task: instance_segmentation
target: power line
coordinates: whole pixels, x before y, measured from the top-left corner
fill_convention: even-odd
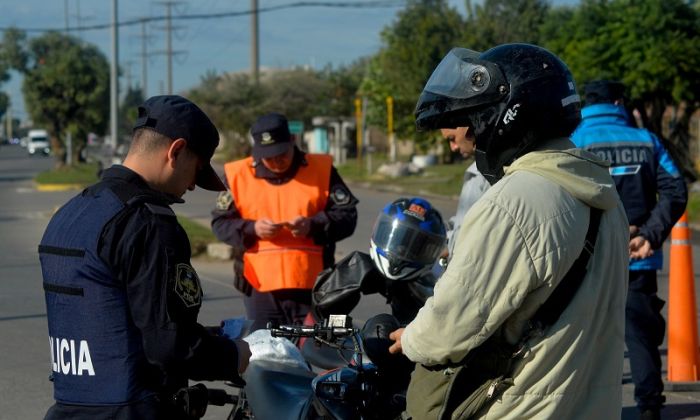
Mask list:
[[[387,0],[385,1],[354,1],[342,2],[302,1],[282,5],[263,7],[257,8],[257,13],[266,13],[286,9],[308,7],[347,8],[364,8],[368,9],[401,7],[405,5],[405,0]],[[216,19],[220,18],[244,16],[252,14],[253,10],[244,10],[219,13],[195,14],[174,16],[168,17],[167,15],[159,16],[135,18],[118,22],[118,26],[131,26],[147,22],[167,21],[168,19],[177,20],[185,20]],[[112,23],[105,23],[103,24],[98,24],[65,28],[34,28],[0,27],[0,30],[19,29],[28,32],[40,32],[61,31],[78,32],[82,31],[107,29],[112,27]]]

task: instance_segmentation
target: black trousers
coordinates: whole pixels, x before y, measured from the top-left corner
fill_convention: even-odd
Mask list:
[[[650,408],[660,408],[665,400],[663,394],[663,383],[661,377],[661,359],[658,347],[662,344],[665,334],[665,321],[660,312],[666,302],[657,297],[657,274],[655,270],[644,270],[642,271],[630,271],[626,311],[625,339],[629,357],[633,381],[635,385],[634,394],[638,407],[642,410]]]
[[[266,328],[267,323],[271,321],[280,325],[303,324],[304,319],[311,308],[311,289],[294,289],[280,290],[269,292],[259,292],[253,288],[251,295],[244,297],[244,303],[246,311],[246,318],[253,321],[251,331]]]

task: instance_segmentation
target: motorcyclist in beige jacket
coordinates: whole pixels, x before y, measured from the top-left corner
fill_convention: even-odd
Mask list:
[[[436,285],[433,295],[410,324],[392,333],[392,352],[403,352],[411,361],[446,374],[489,338],[496,337],[513,346],[520,342],[535,311],[545,302],[583,250],[592,208],[602,209],[597,239],[581,285],[556,321],[541,336],[528,339],[523,354],[512,363],[512,384],[478,412],[478,418],[499,419],[620,419],[625,306],[629,235],[625,213],[605,163],[594,155],[575,148],[567,137],[580,121],[580,103],[571,74],[564,63],[546,49],[526,44],[505,44],[481,53],[455,47],[440,63],[426,85],[415,110],[419,130],[467,126],[475,131],[478,168],[493,186],[465,215],[450,264]],[[445,398],[467,398],[454,389],[434,407],[425,407],[427,383],[418,383],[415,371],[407,394],[408,414],[415,418],[462,418],[445,405]]]

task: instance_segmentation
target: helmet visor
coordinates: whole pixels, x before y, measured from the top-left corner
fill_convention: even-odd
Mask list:
[[[491,75],[488,68],[479,62],[480,53],[475,51],[462,48],[453,48],[442,60],[432,74],[425,87],[424,90],[438,95],[460,99],[465,99],[482,94],[487,91],[492,81]]]
[[[445,244],[445,237],[420,229],[420,227],[407,223],[403,223],[397,219],[385,214],[381,214],[377,220],[374,229],[372,237],[374,242],[377,247],[389,255],[388,256],[408,262],[413,262],[421,264],[433,264],[442,251]]]

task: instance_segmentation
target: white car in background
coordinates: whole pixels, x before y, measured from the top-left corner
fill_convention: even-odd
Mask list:
[[[29,130],[27,138],[27,150],[30,155],[35,155],[38,153],[45,155],[49,155],[50,151],[49,137],[47,131],[43,129],[33,129]]]

